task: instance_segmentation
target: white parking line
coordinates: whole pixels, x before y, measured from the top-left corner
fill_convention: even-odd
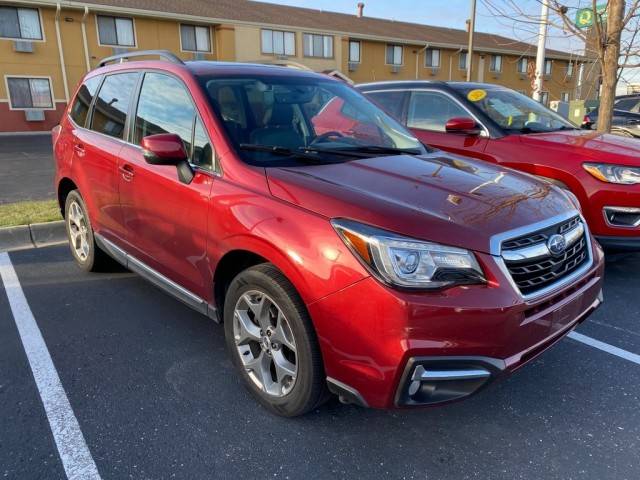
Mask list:
[[[38,389],[59,454],[66,474],[69,479],[101,479],[72,409],[39,328],[30,309],[14,268],[7,253],[0,252],[0,274],[9,302],[12,313]]]
[[[572,331],[566,336],[576,341],[580,342],[611,354],[640,365],[640,355],[632,353],[614,346],[608,344],[584,335],[574,331]]]

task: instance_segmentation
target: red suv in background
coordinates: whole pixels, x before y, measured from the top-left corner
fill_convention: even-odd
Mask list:
[[[411,130],[423,143],[451,152],[473,157],[536,175],[572,192],[578,199],[592,232],[603,246],[611,250],[629,250],[640,251],[640,141],[615,135],[580,130],[557,114],[526,96],[501,86],[475,83],[410,81],[406,82],[383,82],[359,85],[358,88]]]
[[[328,389],[345,401],[378,408],[437,404],[463,398],[531,360],[586,318],[600,304],[604,257],[572,199],[555,186],[512,171],[425,148],[406,129],[346,84],[317,74],[278,67],[207,62],[183,62],[167,52],[137,52],[109,58],[83,80],[53,137],[57,168],[56,185],[75,261],[90,272],[112,257],[193,308],[224,324],[227,347],[236,369],[257,399],[272,411],[287,416],[303,414],[325,400]],[[339,108],[351,121],[326,125],[326,109]],[[154,53],[168,61],[111,62]]]

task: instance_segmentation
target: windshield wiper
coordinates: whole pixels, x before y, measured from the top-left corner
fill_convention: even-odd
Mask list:
[[[238,146],[241,150],[261,152],[271,153],[277,155],[287,157],[291,157],[299,159],[306,160],[316,163],[321,163],[326,161],[317,155],[304,153],[304,151],[290,149],[290,148],[279,146],[275,146],[259,144],[249,144],[243,143]]]
[[[322,149],[313,147],[305,148],[303,149],[306,150],[339,154],[344,155],[352,155],[355,153],[362,154],[403,154],[418,155],[423,153],[417,148],[405,148],[391,147],[372,145],[354,145],[356,146],[343,147],[336,149]],[[368,155],[361,155],[364,156]]]

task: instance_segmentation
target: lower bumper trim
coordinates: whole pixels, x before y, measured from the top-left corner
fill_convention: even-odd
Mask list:
[[[505,361],[486,357],[412,357],[408,362],[402,377],[396,396],[396,406],[403,406],[432,405],[444,403],[460,399],[474,394],[504,372],[506,368]]]

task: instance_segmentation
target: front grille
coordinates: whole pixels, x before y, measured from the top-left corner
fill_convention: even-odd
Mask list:
[[[538,231],[503,242],[502,247],[503,250],[511,250],[545,242],[551,236],[557,233],[564,234],[577,226],[580,222],[580,217],[576,216],[558,225],[554,225]]]
[[[588,236],[584,233],[568,247],[561,255],[555,256],[550,253],[540,256],[536,254],[535,258],[512,260],[505,260],[506,266],[515,283],[523,295],[529,295],[554,284],[577,270],[589,261],[589,251],[587,247]],[[541,244],[545,244],[549,237],[555,234],[566,234],[579,227],[580,217],[575,217],[570,220],[531,234],[507,241],[503,243],[503,252],[516,250]]]

